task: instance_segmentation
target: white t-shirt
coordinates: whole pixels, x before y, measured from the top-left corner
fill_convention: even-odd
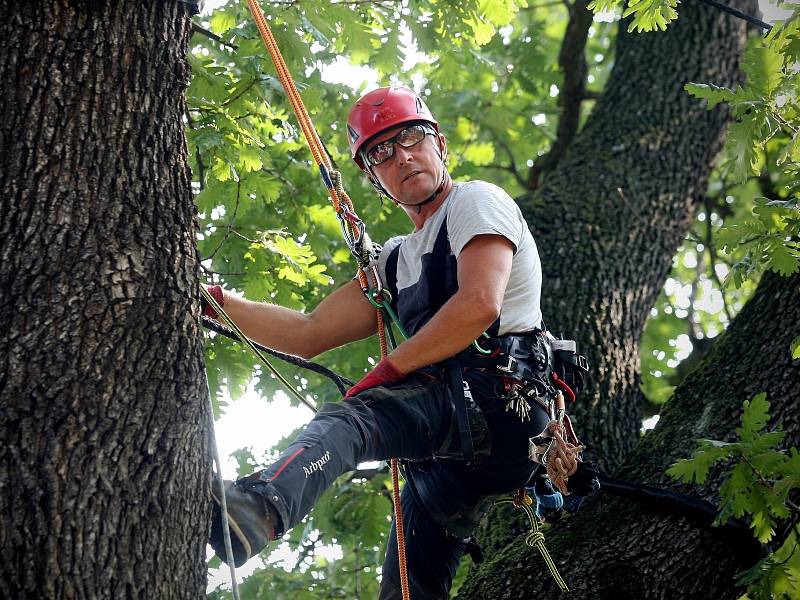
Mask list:
[[[456,183],[442,205],[424,223],[423,228],[408,235],[391,238],[384,245],[377,264],[382,280],[387,283],[387,261],[399,245],[396,266],[396,309],[406,329],[412,334],[419,330],[457,289],[456,260],[464,247],[474,236],[485,234],[502,235],[512,243],[515,249],[510,276],[504,295],[499,322],[494,323],[492,335],[525,332],[540,327],[542,318],[540,304],[542,276],[538,250],[520,209],[506,192],[493,184],[477,180],[464,183]]]

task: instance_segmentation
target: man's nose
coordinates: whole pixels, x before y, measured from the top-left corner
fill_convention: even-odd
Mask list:
[[[404,147],[399,144],[394,144],[394,154],[396,162],[401,165],[410,160],[414,160],[410,149]]]

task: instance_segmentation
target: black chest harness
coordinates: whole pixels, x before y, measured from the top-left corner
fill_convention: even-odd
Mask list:
[[[554,339],[546,330],[538,329],[528,333],[498,336],[500,320],[499,316],[482,337],[468,348],[453,357],[434,365],[435,369],[444,371],[457,423],[462,458],[467,461],[483,458],[490,450],[475,441],[486,439],[488,432],[474,431],[474,419],[470,416],[479,409],[462,374],[464,368],[474,368],[517,383],[514,392],[543,405],[552,417],[552,400],[555,396],[554,382],[564,382],[571,391],[580,387],[588,370],[585,358],[576,354],[575,341]],[[409,334],[414,336],[458,290],[456,258],[451,251],[445,217],[435,240],[432,251],[421,256],[421,273],[419,281],[399,293],[397,286],[397,270],[401,244],[393,248],[387,259],[385,285],[390,293],[392,308]]]

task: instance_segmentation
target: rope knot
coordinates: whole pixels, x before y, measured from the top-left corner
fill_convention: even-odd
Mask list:
[[[342,184],[342,176],[340,171],[336,170],[329,170],[328,173],[332,186],[338,192],[343,191]]]
[[[533,547],[539,544],[544,544],[545,538],[544,534],[539,531],[530,531],[526,537],[525,541],[528,546]]]

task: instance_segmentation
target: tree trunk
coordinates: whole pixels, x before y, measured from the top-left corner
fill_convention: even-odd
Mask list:
[[[639,361],[639,346],[644,324],[671,267],[672,258],[690,226],[723,137],[728,115],[723,106],[711,111],[683,90],[686,82],[710,82],[730,86],[739,79],[738,62],[745,40],[745,24],[699,2],[680,5],[680,18],[664,32],[628,35],[624,21],[618,34],[615,65],[603,93],[586,124],[555,171],[539,191],[520,202],[540,248],[544,273],[542,298],[545,321],[552,332],[578,337],[579,347],[591,362],[591,382],[571,412],[579,434],[589,446],[589,455],[610,470],[621,464],[636,442],[641,425]]]
[[[688,493],[716,502],[721,479],[717,469],[705,486],[681,485],[664,475],[668,465],[693,453],[698,438],[734,441],[743,403],[765,390],[772,405],[770,427],[787,431],[786,446],[800,446],[800,419],[796,407],[800,394],[800,363],[791,360],[790,345],[800,321],[800,274],[787,279],[767,273],[754,296],[698,368],[676,389],[655,430],[646,435],[618,474],[621,478]],[[703,527],[680,514],[658,514],[638,502],[599,494],[572,519],[549,531],[547,544],[571,590],[570,598],[648,598],[735,599],[744,591],[734,585],[735,575],[760,559],[758,547],[747,530],[737,534]],[[527,598],[559,593],[537,552],[525,546],[520,538],[474,575],[463,588],[458,598]]]
[[[619,468],[620,478],[691,492],[666,478],[663,471],[678,458],[690,455],[698,438],[732,439],[743,401],[764,389],[771,394],[775,424],[792,431],[789,442],[797,445],[797,418],[790,408],[800,395],[798,371],[789,358],[789,343],[800,312],[797,280],[766,276],[757,293],[691,377],[677,390],[656,429],[630,454],[640,437],[639,342],[646,317],[662,286],[676,250],[691,223],[721,141],[727,116],[724,110],[708,111],[681,89],[689,81],[731,85],[739,79],[738,62],[745,39],[745,25],[700,3],[681,4],[681,19],[664,33],[640,35],[620,31],[613,74],[589,121],[543,189],[522,202],[542,252],[545,315],[551,331],[576,335],[592,366],[592,381],[573,411],[579,435],[589,442],[591,456],[607,470]],[[720,531],[709,531],[681,516],[654,514],[645,506],[600,494],[575,517],[549,530],[548,545],[576,598],[735,598],[734,574],[757,561],[759,551],[746,531],[733,541]],[[502,506],[494,510],[481,538],[493,560],[476,571],[460,591],[459,599],[536,597],[559,592],[536,551],[525,546],[519,534],[525,527],[519,515]],[[714,502],[718,477],[702,490],[702,496]]]
[[[184,5],[174,2],[2,2],[0,77],[6,86],[1,97],[0,144],[4,154],[0,183],[0,283],[4,308],[0,313],[0,543],[0,598],[198,598],[204,594],[209,465],[207,431],[210,422],[197,315],[197,258],[194,241],[194,212],[182,119],[189,70],[185,58],[190,23]]]

